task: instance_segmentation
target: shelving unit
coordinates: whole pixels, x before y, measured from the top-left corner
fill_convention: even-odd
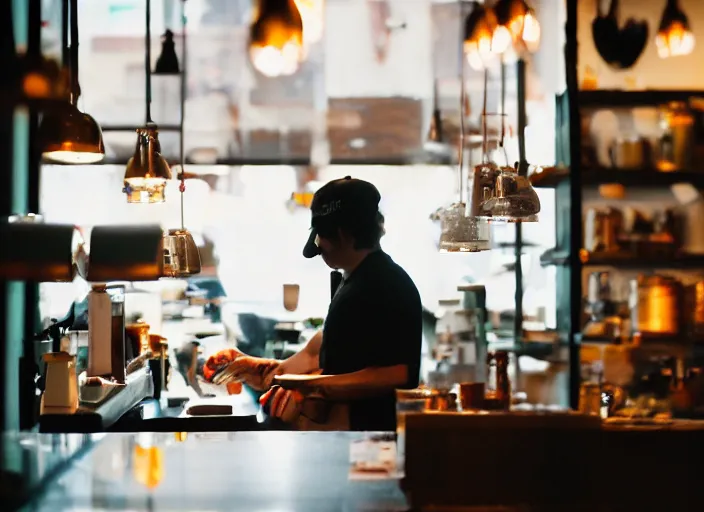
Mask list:
[[[570,171],[534,176],[531,180],[534,186],[556,188],[556,212],[557,246],[540,257],[542,266],[555,265],[557,277],[557,317],[558,331],[567,338],[570,350],[570,400],[572,408],[578,405],[580,378],[580,345],[601,343],[593,340],[582,340],[583,270],[598,266],[614,267],[619,270],[690,269],[704,269],[704,256],[683,254],[669,259],[641,257],[628,259],[603,255],[586,256],[582,250],[583,192],[596,189],[600,185],[618,183],[628,187],[651,190],[662,189],[678,183],[689,183],[698,188],[704,188],[704,171],[688,170],[666,173],[650,169],[629,170],[606,168],[582,167],[582,111],[603,108],[623,108],[661,105],[673,101],[687,101],[694,97],[704,98],[704,91],[680,90],[644,90],[640,91],[580,90],[578,82],[577,0],[567,0],[567,11],[565,56],[567,91],[557,98],[556,107],[556,152],[558,159]],[[672,342],[644,343],[638,348],[644,351],[660,351],[664,353],[704,352],[697,344],[673,340]]]

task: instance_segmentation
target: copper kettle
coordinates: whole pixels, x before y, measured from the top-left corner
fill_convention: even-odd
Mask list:
[[[164,275],[168,277],[185,277],[200,273],[201,269],[201,262],[199,252],[191,233],[187,230],[183,229],[170,229],[163,239]]]

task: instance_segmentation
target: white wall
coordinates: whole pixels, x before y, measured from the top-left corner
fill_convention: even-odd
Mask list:
[[[329,300],[329,270],[319,257],[308,261],[300,255],[309,230],[310,214],[306,209],[290,212],[285,204],[295,186],[295,173],[292,167],[232,167],[230,176],[234,194],[212,191],[196,180],[187,180],[185,227],[202,232],[212,239],[220,259],[219,275],[231,299],[252,303],[280,303],[283,282],[301,283],[301,309],[319,315],[325,314]],[[321,170],[320,179],[326,181],[349,174],[373,182],[382,194],[381,208],[386,218],[387,234],[381,242],[385,250],[406,269],[417,284],[426,307],[434,310],[439,299],[457,297],[456,287],[465,276],[487,284],[490,308],[499,310],[513,309],[513,275],[504,273],[501,265],[513,260],[512,251],[495,251],[468,255],[438,254],[436,245],[440,227],[429,219],[431,212],[456,200],[456,170],[452,168],[415,166],[388,167],[378,166],[332,167]],[[124,168],[116,166],[89,166],[85,167],[45,166],[42,171],[41,190],[41,210],[47,222],[66,222],[88,227],[97,224],[138,223],[160,223],[165,227],[178,226],[178,195],[171,182],[166,204],[158,205],[127,205],[121,191]],[[64,312],[72,299],[86,289],[83,283],[43,286],[43,294],[55,315]],[[553,244],[554,212],[551,202],[544,196],[542,222],[525,228],[526,238],[540,242],[546,248]],[[547,280],[545,271],[535,264],[539,251],[526,261],[527,281],[543,291]],[[512,240],[513,225],[496,234],[503,240]],[[550,292],[542,300],[551,300]],[[531,299],[531,308],[539,306]]]
[[[375,58],[369,0],[328,0],[326,20],[325,73],[327,94],[332,97],[399,96],[426,98],[432,97],[433,80],[430,0],[389,0],[392,19],[407,23],[406,28],[392,31],[388,54],[385,62],[379,63]]]
[[[691,55],[661,60],[658,56],[654,41],[666,0],[620,0],[620,19],[622,24],[630,17],[647,20],[649,27],[649,41],[639,60],[631,70],[612,70],[598,54],[593,41],[591,24],[596,15],[597,0],[579,0],[578,5],[578,75],[581,84],[587,65],[597,73],[598,89],[625,89],[629,78],[635,79],[638,88],[670,89],[701,89],[704,85],[704,0],[679,0],[680,7],[685,11],[696,38],[696,47]]]

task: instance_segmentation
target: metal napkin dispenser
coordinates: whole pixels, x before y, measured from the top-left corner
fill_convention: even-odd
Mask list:
[[[201,269],[201,263],[199,251],[193,238],[190,232],[184,229],[171,229],[163,238],[163,260],[164,276],[171,277],[185,277],[200,273]]]

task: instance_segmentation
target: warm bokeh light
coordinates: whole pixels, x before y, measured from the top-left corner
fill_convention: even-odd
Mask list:
[[[536,52],[539,46],[541,35],[541,30],[540,25],[534,13],[530,12],[524,17],[522,35],[522,39],[526,46],[529,52]]]
[[[496,16],[492,9],[477,5],[467,18],[465,30],[464,52],[470,67],[476,70],[482,70],[488,62],[496,56],[504,53],[511,45],[512,39],[509,30],[505,27],[498,25]]]
[[[250,56],[253,66],[264,75],[268,77],[273,77],[293,75],[299,68],[303,55],[303,46],[299,41],[292,39],[280,47],[273,45],[262,46],[256,45],[250,45]]]
[[[289,76],[295,73],[304,59],[304,34],[302,17],[294,0],[260,0],[260,8],[257,16],[250,29],[250,38],[249,49],[251,61],[255,69],[267,77]]]
[[[324,32],[325,16],[325,0],[294,0],[298,8],[303,22],[303,39],[305,44],[312,44],[321,40]]]
[[[679,22],[675,21],[667,26],[664,30],[660,30],[656,36],[655,41],[659,57],[664,58],[687,55],[693,52],[695,45],[695,36],[687,26]]]
[[[103,160],[105,156],[104,153],[95,153],[89,152],[73,151],[67,147],[67,148],[61,150],[46,152],[43,153],[43,157],[50,161],[58,163],[84,165],[97,163]]]

